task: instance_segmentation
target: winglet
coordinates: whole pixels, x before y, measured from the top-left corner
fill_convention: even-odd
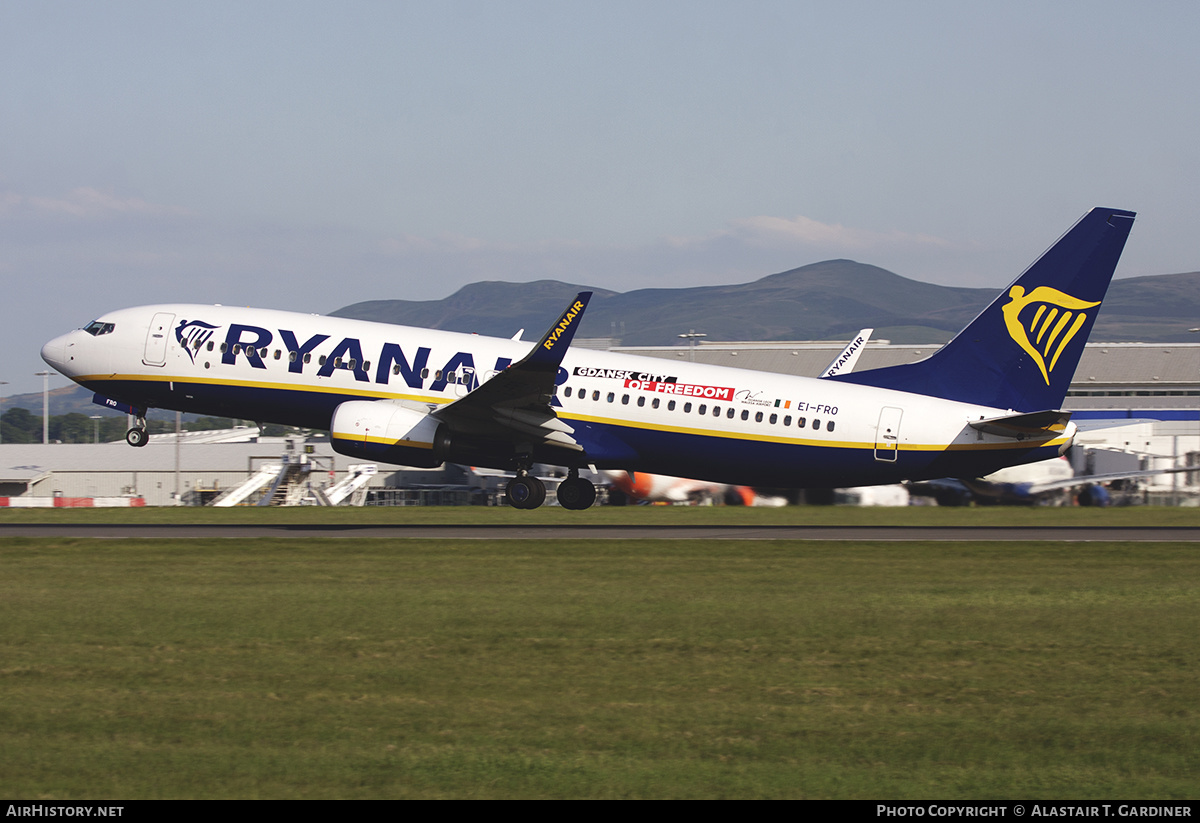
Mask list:
[[[559,318],[542,337],[531,353],[517,365],[542,368],[557,369],[570,345],[581,321],[585,309],[593,292],[580,292]]]
[[[860,331],[831,363],[819,377],[826,378],[839,374],[852,372],[858,359],[875,329],[865,328]]]

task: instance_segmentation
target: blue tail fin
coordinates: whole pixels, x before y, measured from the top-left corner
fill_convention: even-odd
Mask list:
[[[915,393],[1016,411],[1035,411],[1060,408],[1135,218],[1135,213],[1122,210],[1095,208],[1089,212],[950,342],[926,359],[913,363],[837,376],[829,379]]]

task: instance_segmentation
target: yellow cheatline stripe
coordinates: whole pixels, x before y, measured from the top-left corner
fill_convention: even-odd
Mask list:
[[[366,391],[357,386],[343,387],[331,387],[278,383],[248,383],[241,381],[214,378],[172,377],[161,375],[112,374],[82,376],[75,379],[82,383],[126,380],[154,382],[176,381],[245,388],[265,388],[287,391],[338,394],[354,393],[366,399],[399,399],[446,405],[458,399],[437,396]],[[727,439],[857,450],[877,448],[873,442],[824,440],[725,431],[688,427],[672,426],[568,413],[556,409],[559,418],[621,427],[686,434]],[[1069,438],[1057,438],[1050,441],[1020,441],[1011,443],[963,444],[902,444],[900,451],[955,451],[1017,449],[1038,448],[1065,443]],[[375,438],[374,442],[394,442]]]
[[[384,392],[365,389],[359,386],[318,386],[289,383],[249,382],[215,378],[180,377],[176,376],[122,374],[80,376],[74,379],[81,383],[94,382],[134,381],[139,382],[175,382],[257,389],[261,388],[305,393],[354,394],[366,399],[402,399],[425,403],[448,404],[459,398],[449,398],[433,395]]]
[[[673,426],[668,426],[585,415],[567,414],[560,411],[558,417],[565,419],[622,427],[727,439],[856,450],[875,450],[876,446],[874,442],[828,440],[777,436]],[[961,451],[1041,448],[1045,446],[1058,445],[1067,442],[1068,438],[1056,437],[1052,440],[1029,440],[1010,443],[970,443],[945,445],[941,444],[902,444],[899,451]]]

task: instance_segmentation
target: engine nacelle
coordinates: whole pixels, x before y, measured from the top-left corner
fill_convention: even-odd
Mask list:
[[[331,439],[334,450],[345,455],[401,465],[428,468],[435,468],[441,465],[449,448],[449,436],[443,425],[425,412],[416,410],[385,400],[373,401],[349,401],[341,404],[335,409],[331,426]]]

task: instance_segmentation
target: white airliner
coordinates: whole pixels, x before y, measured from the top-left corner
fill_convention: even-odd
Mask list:
[[[1060,406],[1135,217],[1132,212],[1094,208],[947,345],[920,362],[815,379],[569,348],[591,295],[580,293],[537,343],[278,311],[203,305],[159,305],[113,311],[44,345],[41,356],[51,367],[97,393],[94,402],[138,416],[126,439],[132,446],[146,445],[146,409],[160,408],[330,430],[334,447],[346,456],[427,468],[449,461],[517,472],[506,492],[516,508],[535,508],[545,500],[545,486],[528,471],[535,462],[564,466],[569,474],[556,493],[561,506],[580,510],[594,503],[595,487],[579,475],[579,468],[620,469],[763,487],[848,487],[945,477],[972,477],[1061,454],[1071,443],[1076,429]]]

